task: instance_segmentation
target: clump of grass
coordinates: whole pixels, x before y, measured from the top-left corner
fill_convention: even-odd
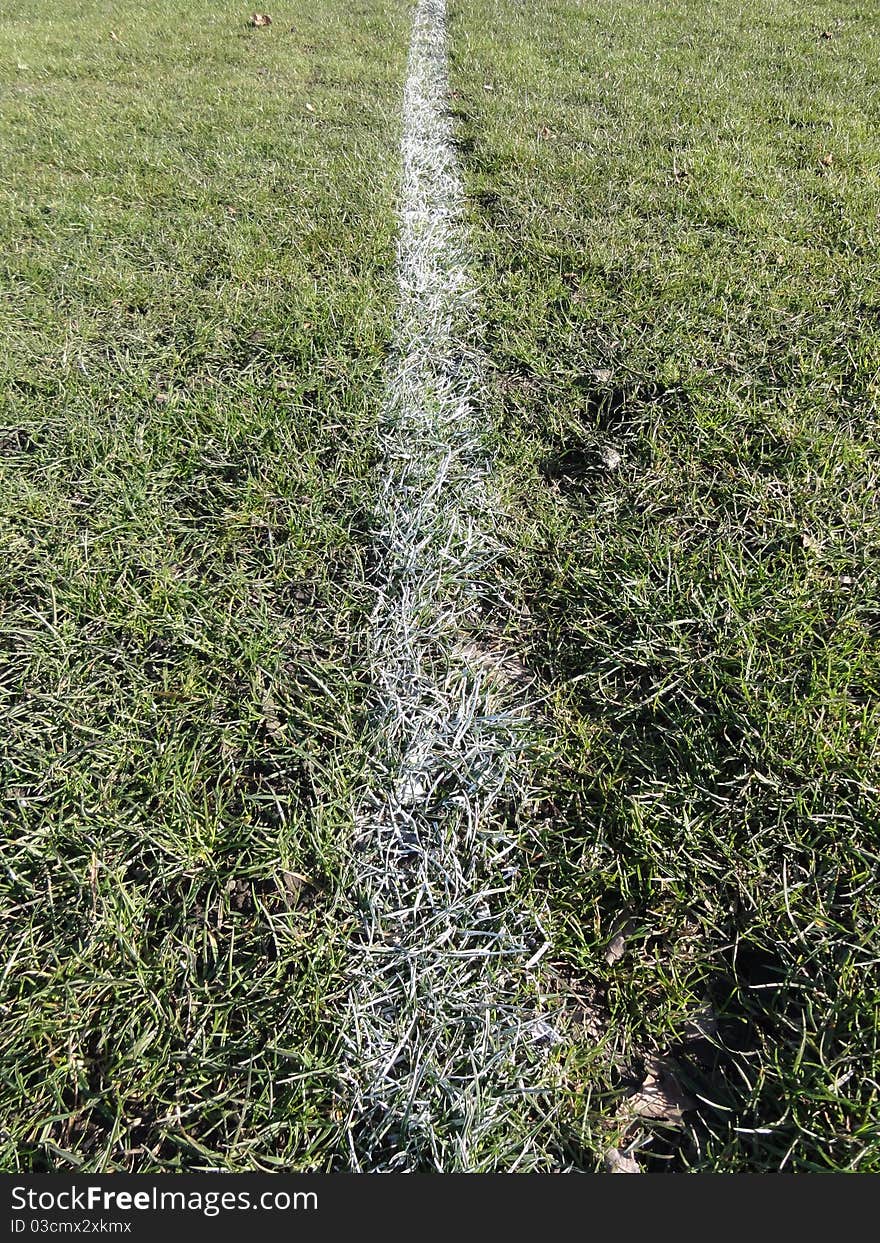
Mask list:
[[[879,146],[872,78],[878,59],[866,13],[833,4],[651,6],[488,1],[452,9],[453,83],[480,262],[486,350],[495,367],[487,398],[506,472],[513,594],[506,627],[546,682],[554,733],[531,881],[552,903],[555,947],[603,1012],[608,1042],[597,1057],[593,1034],[571,1061],[571,1145],[589,1164],[613,1143],[628,1144],[647,1168],[730,1170],[877,1170],[877,825],[880,646],[878,640],[878,272],[875,260]],[[659,1056],[671,1065],[692,1103],[681,1127],[621,1124],[618,1098]],[[605,961],[610,940],[623,927],[623,954]]]

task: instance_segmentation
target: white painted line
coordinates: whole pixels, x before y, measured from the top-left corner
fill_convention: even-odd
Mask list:
[[[542,956],[535,923],[511,898],[518,846],[514,811],[530,795],[524,751],[529,731],[529,706],[517,702],[492,660],[481,654],[482,590],[499,549],[494,534],[490,462],[471,400],[480,374],[474,342],[475,298],[469,272],[462,192],[448,107],[445,0],[417,0],[405,94],[398,271],[400,303],[382,438],[384,471],[377,511],[379,563],[372,652],[380,720],[377,727],[375,795],[369,807],[360,810],[352,880],[360,930],[349,960],[350,996],[345,1029],[349,1159],[352,1170],[455,1170],[548,1168],[547,1150],[535,1137],[535,1099],[554,1029],[523,1002],[524,969]]]

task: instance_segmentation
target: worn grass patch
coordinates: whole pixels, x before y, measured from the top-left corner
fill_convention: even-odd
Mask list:
[[[595,3],[478,0],[452,6],[453,102],[470,191],[492,381],[485,398],[504,462],[511,534],[509,636],[545,678],[555,737],[546,771],[543,842],[531,879],[552,900],[555,951],[604,1017],[606,1044],[589,1035],[571,1062],[570,1144],[589,1166],[611,1145],[635,1150],[644,1168],[717,1170],[878,1170],[877,970],[879,909],[877,822],[880,647],[878,393],[880,330],[876,203],[880,180],[877,97],[878,29],[869,7],[826,3]],[[683,1125],[647,1121],[644,1090],[628,1113],[620,1098],[657,1072],[660,1057],[672,1078],[654,1114],[685,1112]]]
[[[393,303],[398,121],[408,33],[407,7],[390,0],[286,6],[267,29],[248,29],[246,11],[227,3],[73,4],[13,0],[2,33],[0,232],[0,473],[0,611],[4,849],[0,917],[4,964],[0,1017],[0,1165],[5,1169],[320,1168],[334,1126],[331,1013],[347,934],[337,908],[340,871],[363,757],[357,717],[364,694],[364,513]]]

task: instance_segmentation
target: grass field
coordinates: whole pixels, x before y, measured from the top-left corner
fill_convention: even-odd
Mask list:
[[[880,282],[877,203],[880,186],[880,22],[874,5],[686,0],[675,3],[477,0],[453,6],[452,77],[481,275],[485,347],[494,371],[486,406],[499,436],[510,518],[509,579],[520,584],[506,637],[542,674],[553,710],[543,849],[532,880],[553,902],[556,950],[596,1007],[607,1041],[587,1044],[571,1082],[584,1096],[576,1129],[593,1155],[621,1136],[615,1091],[659,1078],[657,1113],[675,1114],[676,1096],[691,1097],[683,1126],[631,1124],[623,1136],[647,1169],[764,1170],[880,1169],[878,1130],[878,814],[880,483]]]
[[[277,9],[271,29],[248,29],[246,11],[225,3],[99,3],[12,1],[1,22],[3,182],[0,188],[2,460],[0,500],[4,819],[1,1167],[39,1169],[271,1168],[320,1164],[323,1140],[333,1128],[328,1025],[346,939],[332,913],[361,760],[355,721],[362,695],[364,513],[394,300],[393,266],[400,98],[409,29],[407,6],[382,0]]]
[[[485,384],[480,413],[496,451],[506,552],[486,590],[496,645],[538,681],[532,804],[510,810],[528,844],[513,897],[538,911],[552,946],[535,968],[535,989],[561,1006],[558,1093],[534,1109],[561,1166],[598,1170],[615,1148],[647,1170],[880,1170],[878,1016],[880,644],[880,456],[879,17],[875,6],[822,1],[450,0],[452,108],[469,205]],[[73,0],[8,0],[0,29],[0,696],[4,867],[0,879],[0,1170],[334,1169],[345,1163],[340,1057],[353,929],[349,868],[355,819],[372,780],[370,639],[379,435],[398,294],[394,270],[401,114],[412,6],[397,0],[289,4],[259,30],[231,3]]]

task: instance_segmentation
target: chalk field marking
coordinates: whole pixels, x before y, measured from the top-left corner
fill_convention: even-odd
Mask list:
[[[417,0],[405,92],[398,271],[400,300],[382,438],[383,480],[376,518],[378,562],[372,654],[379,718],[374,801],[358,813],[352,884],[359,928],[349,961],[350,993],[344,1032],[349,1162],[354,1170],[534,1168],[542,1163],[530,1107],[555,1030],[522,1001],[525,967],[538,961],[543,937],[533,918],[514,908],[510,892],[517,865],[518,840],[511,812],[529,796],[524,757],[530,710],[514,696],[480,640],[483,596],[498,550],[493,531],[489,460],[471,401],[480,371],[473,339],[476,300],[469,276],[462,193],[449,116],[445,0]]]

